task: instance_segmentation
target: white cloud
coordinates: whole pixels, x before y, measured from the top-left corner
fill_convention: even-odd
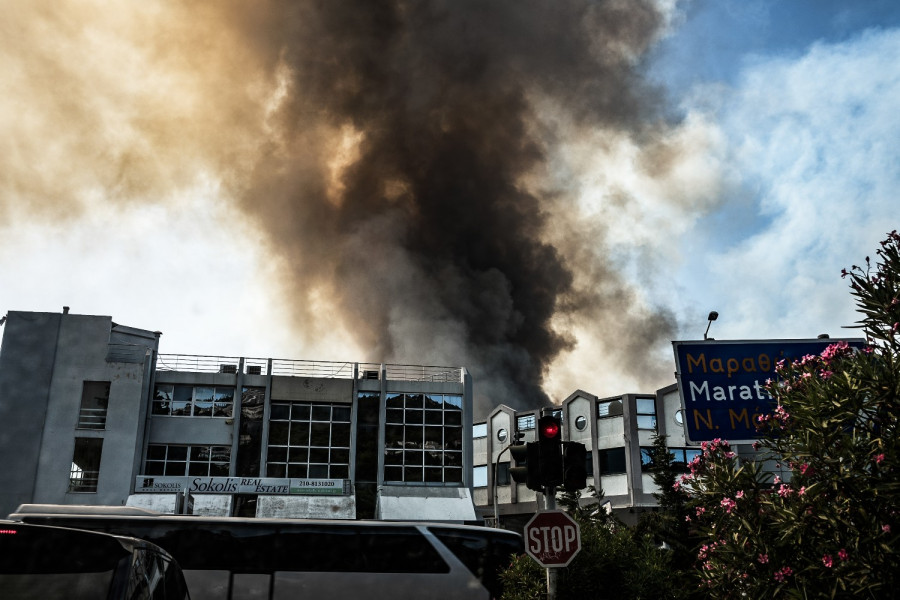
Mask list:
[[[738,79],[738,86],[721,107],[721,126],[732,145],[730,160],[743,177],[742,189],[755,198],[759,214],[743,223],[727,222],[728,202],[722,214],[704,221],[696,233],[706,239],[682,271],[691,282],[691,300],[719,310],[723,317],[714,327],[719,338],[811,337],[824,331],[834,336],[858,333],[839,329],[857,320],[846,282],[840,279],[840,270],[872,254],[885,233],[900,226],[897,194],[900,189],[900,116],[895,105],[900,93],[900,72],[895,61],[900,52],[900,30],[868,31],[854,40],[834,45],[816,45],[795,61],[781,58],[759,59]]]

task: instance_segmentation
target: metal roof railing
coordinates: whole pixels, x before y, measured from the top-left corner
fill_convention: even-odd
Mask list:
[[[254,358],[165,354],[158,354],[156,367],[157,371],[176,371],[206,373],[223,373],[236,374],[243,364],[243,373],[254,375],[275,375],[297,377],[351,379],[355,376],[362,379],[380,379],[383,367],[387,380],[426,382],[444,382],[457,383],[462,382],[462,367],[455,367],[342,362]]]

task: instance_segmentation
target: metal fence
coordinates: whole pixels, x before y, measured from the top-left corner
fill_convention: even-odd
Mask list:
[[[462,367],[453,367],[341,362],[252,358],[164,354],[158,354],[156,367],[157,371],[177,371],[207,373],[225,373],[236,374],[243,364],[243,373],[254,375],[275,375],[297,377],[351,379],[355,376],[361,379],[381,379],[382,369],[388,380],[427,382],[462,382]]]

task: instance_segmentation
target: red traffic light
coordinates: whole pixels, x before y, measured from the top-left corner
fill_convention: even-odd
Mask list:
[[[560,434],[560,422],[554,417],[550,416],[546,416],[539,419],[539,426],[538,424],[540,438],[545,439],[551,439],[558,438]]]

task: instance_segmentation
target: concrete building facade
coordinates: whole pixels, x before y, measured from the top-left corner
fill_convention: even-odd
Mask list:
[[[564,440],[584,443],[587,449],[586,469],[588,486],[603,491],[603,500],[609,510],[627,523],[635,523],[642,512],[656,509],[657,503],[653,494],[658,491],[647,470],[652,439],[656,432],[666,436],[666,442],[676,461],[686,464],[699,453],[699,448],[688,444],[685,439],[682,408],[677,386],[673,384],[652,394],[629,394],[601,398],[579,389],[550,411],[561,418]],[[509,475],[511,461],[508,448],[517,431],[524,434],[523,441],[535,441],[535,424],[541,414],[540,410],[520,411],[501,405],[490,414],[485,422],[474,424],[474,496],[476,505],[487,523],[499,518],[502,527],[515,528],[527,521],[534,512],[545,506],[543,494],[528,489],[524,484],[513,481]],[[587,488],[581,495],[581,503],[597,502]]]
[[[10,311],[5,318],[0,358],[0,454],[4,484],[0,489],[0,514],[6,515],[23,503],[132,505],[173,513],[282,517],[416,519],[461,522],[477,520],[472,498],[472,380],[466,368],[159,354],[160,333],[115,324],[110,317],[72,314]]]

